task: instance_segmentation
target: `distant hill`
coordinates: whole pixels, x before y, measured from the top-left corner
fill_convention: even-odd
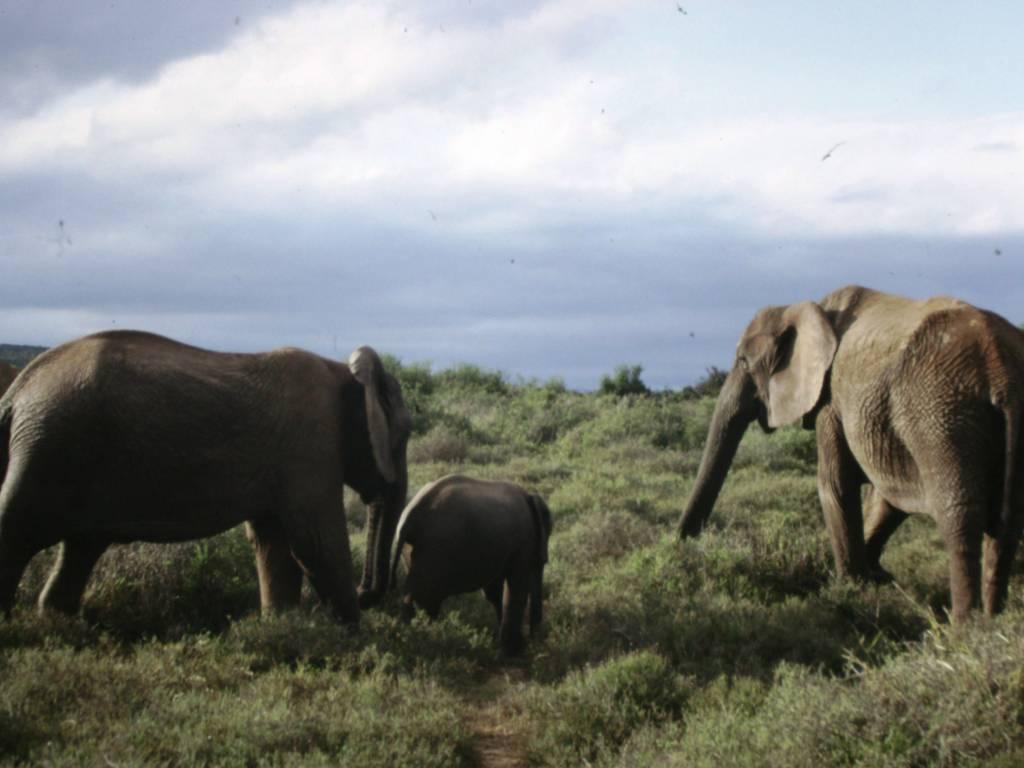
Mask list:
[[[9,363],[19,368],[23,367],[30,361],[39,354],[45,351],[47,347],[26,345],[6,344],[0,344],[0,361]]]

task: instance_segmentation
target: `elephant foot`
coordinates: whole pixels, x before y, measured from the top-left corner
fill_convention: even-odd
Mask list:
[[[874,564],[868,568],[864,576],[864,582],[880,585],[887,585],[895,582],[893,575],[879,564]]]
[[[678,531],[678,536],[681,541],[691,538],[695,538],[700,535],[704,527],[702,522],[688,521],[679,526]]]
[[[506,635],[500,637],[500,644],[504,655],[508,657],[517,657],[522,655],[525,647],[525,643],[522,635]]]
[[[414,617],[416,609],[411,600],[405,599],[402,604],[400,613],[400,617],[403,623],[410,623]]]
[[[379,590],[369,589],[364,590],[361,586],[357,591],[358,595],[358,601],[360,609],[366,609],[371,608],[379,604],[383,598],[382,594]]]

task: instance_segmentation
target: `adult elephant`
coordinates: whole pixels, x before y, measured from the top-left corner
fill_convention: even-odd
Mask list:
[[[31,362],[0,401],[0,476],[6,471],[0,496],[0,611],[10,613],[16,588],[28,562],[39,550],[62,541],[61,554],[40,597],[40,608],[76,612],[93,565],[110,543],[133,541],[173,542],[214,535],[245,521],[255,548],[263,610],[287,608],[298,603],[303,572],[340,620],[357,623],[360,607],[374,602],[387,588],[390,545],[407,489],[406,445],[411,423],[397,381],[383,370],[379,357],[370,347],[358,347],[345,365],[291,347],[262,354],[227,354],[200,349],[145,332],[117,331],[87,336],[48,351]],[[363,580],[357,597],[342,498],[343,484],[352,487],[369,506],[370,529]]]
[[[817,430],[818,488],[838,573],[859,578],[885,577],[878,560],[885,542],[908,513],[929,513],[938,523],[949,555],[953,619],[960,622],[981,603],[983,585],[985,612],[997,613],[1005,603],[1009,573],[1021,530],[1024,490],[1018,450],[1024,388],[1024,334],[998,315],[948,297],[916,301],[850,285],[820,300],[759,310],[738,342],[736,361],[717,400],[700,469],[679,526],[681,537],[697,535],[707,520],[747,425],[756,419],[765,431],[799,421]],[[860,488],[870,483],[872,514],[865,539]],[[982,540],[986,554],[984,580],[981,573]]]

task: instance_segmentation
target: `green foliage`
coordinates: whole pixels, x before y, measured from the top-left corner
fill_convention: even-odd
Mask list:
[[[629,395],[643,395],[648,394],[649,390],[640,377],[644,368],[640,365],[627,365],[623,364],[616,367],[612,375],[603,376],[600,383],[599,393],[621,397]]]
[[[35,764],[47,763],[208,765],[213,764],[266,765],[459,765],[468,737],[458,718],[453,695],[415,675],[398,677],[385,670],[358,675],[301,665],[255,669],[250,657],[232,650],[224,640],[202,635],[174,643],[145,643],[124,652],[108,646],[102,637],[94,647],[77,650],[62,647],[20,648],[4,656],[0,664],[6,683],[0,690],[0,758]]]
[[[715,370],[690,390],[614,396],[569,391],[558,380],[509,382],[503,375],[466,365],[448,373],[385,358],[417,420],[410,446],[410,493],[448,471],[511,480],[545,496],[556,520],[545,581],[545,626],[521,662],[508,663],[499,653],[492,609],[478,592],[450,598],[439,621],[400,622],[397,593],[363,616],[358,633],[335,624],[307,587],[302,607],[282,617],[260,618],[252,551],[240,528],[199,543],[115,546],[102,560],[87,592],[83,619],[36,618],[31,605],[44,582],[52,553],[37,556],[22,584],[14,619],[0,624],[0,763],[55,764],[476,765],[470,729],[497,685],[496,730],[509,731],[521,759],[547,765],[1017,765],[1022,761],[1024,710],[1024,562],[1016,566],[1006,616],[952,631],[943,622],[949,604],[947,558],[934,522],[915,516],[894,536],[883,559],[899,586],[864,586],[837,582],[817,496],[815,433],[792,428],[766,435],[755,425],[747,432],[704,535],[680,543],[674,529],[697,469],[714,403]],[[366,513],[355,494],[345,494],[355,569],[361,568]]]
[[[728,375],[728,371],[724,371],[714,366],[712,366],[706,370],[705,376],[693,385],[684,387],[682,394],[686,399],[697,399],[705,397],[717,397]]]
[[[33,359],[47,349],[46,347],[24,345],[8,344],[0,344],[0,361],[8,363],[18,368],[22,368],[26,365]]]
[[[675,673],[665,659],[647,650],[613,659],[597,667],[572,673],[554,688],[541,689],[527,701],[534,729],[530,743],[531,764],[558,766],[587,764],[602,755],[615,752],[638,728],[678,716],[692,690],[692,685]]]
[[[712,702],[693,699],[685,729],[656,745],[648,738],[624,764],[652,764],[676,766],[762,765],[812,766],[831,765],[868,766],[904,766],[1015,765],[1024,757],[1024,696],[1021,656],[1024,651],[1024,623],[1018,614],[963,629],[936,628],[921,642],[877,665],[850,662],[845,680],[827,677],[808,669],[790,664],[779,666],[770,686],[758,688],[756,705],[751,707],[748,693],[726,690]]]

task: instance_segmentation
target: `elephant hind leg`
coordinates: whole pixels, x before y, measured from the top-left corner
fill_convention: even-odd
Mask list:
[[[260,592],[261,608],[264,613],[272,613],[296,607],[299,603],[302,583],[302,570],[292,554],[284,527],[277,518],[263,518],[246,522],[247,537],[253,542]]]
[[[983,597],[985,614],[992,615],[1000,613],[1005,607],[1008,596],[1009,579],[1014,557],[1018,548],[1020,534],[1019,529],[1014,536],[999,535],[993,536],[986,534],[985,538],[984,569],[984,592]]]
[[[27,546],[23,543],[15,541],[13,536],[5,533],[0,524],[0,613],[9,617],[12,611],[17,587],[29,562],[40,549]]]
[[[61,549],[47,582],[40,595],[38,606],[40,612],[54,611],[71,615],[77,614],[86,585],[96,563],[108,547],[109,542],[105,539],[84,536],[66,539],[61,545]]]
[[[499,634],[499,638],[503,651],[510,656],[519,655],[522,651],[524,643],[522,632],[523,619],[530,592],[529,577],[525,574],[515,573],[509,576],[507,589],[504,596],[503,614]]]
[[[966,504],[946,511],[938,517],[949,560],[952,607],[952,619],[954,623],[962,623],[969,618],[970,613],[981,606],[981,595],[982,513]]]
[[[503,608],[503,596],[505,589],[505,582],[504,578],[500,578],[484,587],[484,594],[495,610],[497,623],[500,626],[502,618]]]
[[[992,517],[986,531],[984,542],[984,591],[983,598],[985,612],[989,615],[997,614],[1004,609],[1008,595],[1008,586],[1012,567],[1024,526],[1024,505],[1015,502],[1011,517],[1004,528],[997,516]],[[1024,487],[1019,487],[1015,493],[1016,499],[1024,500]],[[1024,478],[1016,484],[1024,486]]]
[[[0,493],[0,613],[9,616],[12,610],[18,585],[29,562],[38,552],[57,541],[40,538],[32,523],[32,509],[19,502],[23,495],[19,493],[19,478],[15,477],[13,471],[9,470]]]
[[[868,579],[879,582],[889,582],[893,580],[891,575],[881,566],[880,558],[885,547],[891,537],[909,515],[904,511],[893,506],[874,489],[869,487],[866,499],[867,506],[865,540],[865,559]]]
[[[538,633],[541,627],[543,615],[543,565],[537,569],[532,579],[529,600],[530,632],[531,637]]]

